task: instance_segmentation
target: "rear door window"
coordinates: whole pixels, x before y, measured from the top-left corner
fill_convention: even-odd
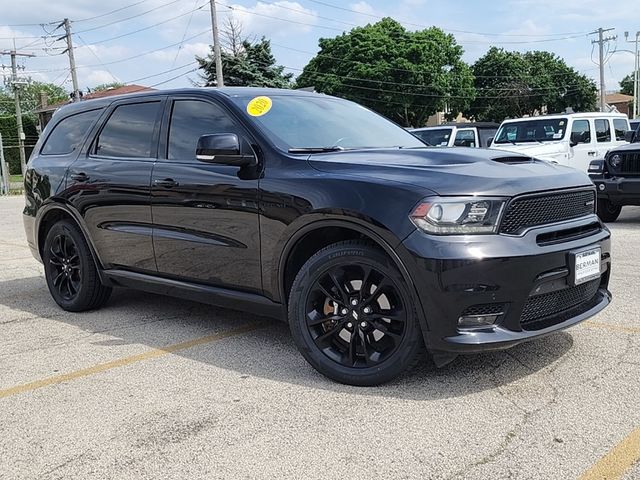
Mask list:
[[[616,138],[617,141],[625,141],[625,134],[629,127],[627,120],[621,118],[617,118],[613,120],[613,124]]]
[[[161,106],[160,100],[152,102],[127,104],[116,107],[99,135],[95,153],[100,156],[139,158],[150,158],[155,155],[155,129]]]
[[[595,122],[596,138],[599,143],[610,142],[612,137],[610,123],[608,119],[596,119]]]
[[[56,125],[43,146],[40,153],[43,155],[64,155],[69,154],[80,148],[83,141],[87,133],[100,114],[102,110],[98,109],[73,115],[65,118]]]

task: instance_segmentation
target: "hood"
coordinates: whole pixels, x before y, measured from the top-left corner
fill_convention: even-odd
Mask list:
[[[516,154],[503,153],[486,149],[459,148],[393,149],[348,151],[310,155],[308,161],[314,169],[327,173],[364,178],[377,182],[394,182],[413,185],[440,195],[479,195],[510,196],[538,191],[587,186],[593,186],[585,172]]]
[[[632,151],[635,152],[640,151],[640,142],[635,142],[633,143],[628,143],[615,148],[615,149],[610,150],[609,154],[628,152]]]
[[[512,144],[511,143],[505,144],[491,144],[491,150],[515,152],[524,154],[533,157],[551,157],[561,155],[566,153],[566,145],[561,142],[527,143]]]

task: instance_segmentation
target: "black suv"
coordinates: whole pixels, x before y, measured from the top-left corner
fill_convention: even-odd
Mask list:
[[[631,143],[613,149],[606,154],[605,159],[591,161],[588,174],[597,188],[597,213],[604,222],[615,222],[620,215],[622,207],[626,205],[640,205],[640,124],[637,130],[626,132],[625,139]]]
[[[47,283],[54,300],[65,310],[80,311],[100,307],[107,301],[113,287],[131,287],[287,319],[299,351],[319,371],[337,381],[360,386],[387,382],[420,360],[426,346],[438,366],[446,364],[458,354],[504,348],[574,325],[609,305],[610,234],[595,215],[596,190],[585,173],[516,154],[467,149],[429,149],[410,133],[367,109],[348,101],[308,92],[245,88],[167,90],[77,103],[58,110],[35,148],[26,173],[25,229],[34,255],[43,261]]]

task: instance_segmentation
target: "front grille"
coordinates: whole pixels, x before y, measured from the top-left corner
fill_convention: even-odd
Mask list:
[[[546,327],[567,320],[566,313],[581,306],[583,304],[589,304],[594,298],[598,290],[601,280],[599,278],[580,285],[553,292],[530,297],[525,306],[522,312],[520,320],[522,328],[526,330],[534,330]]]
[[[516,198],[509,203],[500,226],[500,233],[518,235],[528,228],[582,217],[594,213],[595,209],[595,190],[587,190],[554,192]]]
[[[465,309],[462,314],[462,317],[469,316],[474,316],[497,315],[505,313],[505,304],[499,303],[495,304],[479,304],[471,306]]]
[[[640,152],[629,152],[617,154],[623,159],[619,167],[619,172],[622,174],[640,175]]]

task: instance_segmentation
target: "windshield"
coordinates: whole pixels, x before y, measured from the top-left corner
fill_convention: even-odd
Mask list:
[[[383,117],[355,103],[340,99],[322,96],[311,96],[276,95],[269,97],[236,97],[232,100],[257,124],[265,131],[278,148],[286,151],[300,149],[337,149],[384,148],[394,147],[399,148],[421,148],[426,146],[410,133]]]
[[[555,141],[563,139],[566,132],[567,122],[567,118],[553,119],[541,118],[506,123],[501,126],[496,136],[494,143],[499,144],[527,142],[536,142]]]
[[[452,128],[436,128],[438,129],[433,129],[413,131],[412,133],[418,137],[429,145],[434,146],[447,146],[451,137],[452,133]]]

